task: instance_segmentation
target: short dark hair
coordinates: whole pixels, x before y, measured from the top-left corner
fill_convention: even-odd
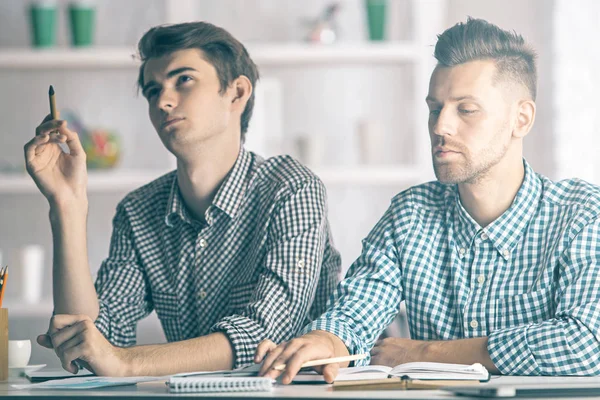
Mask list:
[[[155,26],[143,35],[138,44],[138,55],[142,62],[139,72],[138,81],[138,88],[142,88],[144,84],[144,68],[148,59],[161,57],[180,50],[197,48],[202,51],[205,59],[215,67],[220,84],[220,93],[223,94],[232,81],[242,75],[246,76],[252,84],[253,90],[259,78],[258,68],[250,57],[245,47],[226,30],[206,22],[190,22],[185,23]],[[240,119],[242,143],[245,137],[253,111],[255,95],[254,90],[248,100]]]
[[[508,79],[521,84],[526,87],[532,99],[536,99],[537,89],[536,52],[525,41],[522,36],[513,31],[507,31],[482,19],[477,19],[469,17],[466,23],[459,22],[439,35],[435,48],[434,55],[440,65],[450,67],[476,60],[494,60],[499,77]]]

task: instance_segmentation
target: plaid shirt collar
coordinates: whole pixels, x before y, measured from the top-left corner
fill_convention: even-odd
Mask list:
[[[214,198],[211,207],[215,207],[219,209],[232,219],[237,215],[237,212],[243,200],[249,181],[252,162],[252,155],[242,147],[234,165],[225,179]],[[183,221],[190,224],[194,224],[195,222],[186,207],[181,196],[178,185],[177,174],[174,172],[169,198],[166,209],[165,222],[167,226],[173,227],[173,222],[177,216]],[[207,216],[207,223],[212,224],[212,217]]]
[[[511,206],[502,215],[487,226],[483,228],[470,216],[461,203],[457,185],[450,185],[446,194],[447,218],[454,223],[455,238],[456,244],[459,248],[470,248],[475,238],[479,234],[485,233],[494,247],[504,259],[509,259],[514,248],[519,242],[527,226],[535,214],[542,194],[542,183],[540,179],[527,162],[523,160],[525,172],[524,180]]]

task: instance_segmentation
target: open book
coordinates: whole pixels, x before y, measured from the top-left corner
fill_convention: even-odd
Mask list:
[[[485,367],[478,363],[470,365],[428,362],[412,362],[401,364],[393,368],[385,366],[375,365],[358,367],[340,368],[336,381],[378,380],[393,377],[397,377],[416,380],[461,380],[488,381],[490,377],[489,373]],[[314,372],[305,372],[296,376],[293,381],[298,383],[305,382],[324,382],[323,376]]]

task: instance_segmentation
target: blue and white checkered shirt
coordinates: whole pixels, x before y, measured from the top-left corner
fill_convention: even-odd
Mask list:
[[[363,242],[363,250],[340,285],[326,313],[302,331],[326,330],[341,338],[352,354],[369,352],[375,341],[396,315],[401,301],[405,299],[411,338],[419,340],[448,340],[489,336],[488,350],[492,360],[501,373],[519,375],[592,375],[600,372],[600,188],[579,180],[552,181],[535,173],[525,161],[525,179],[510,208],[491,224],[482,228],[470,217],[461,204],[456,186],[433,182],[411,188],[396,196],[385,214]]]
[[[136,343],[136,323],[155,309],[168,341],[179,341],[221,331],[228,336],[235,353],[235,368],[251,363],[257,346],[264,338],[274,338],[278,341],[289,340],[301,328],[321,314],[338,281],[340,269],[340,257],[333,245],[327,218],[327,203],[324,185],[312,172],[287,155],[265,159],[242,149],[234,165],[205,214],[206,224],[195,220],[185,206],[179,192],[176,173],[172,172],[127,195],[117,208],[109,255],[100,268],[96,283],[100,309],[95,325],[116,346],[130,346]]]

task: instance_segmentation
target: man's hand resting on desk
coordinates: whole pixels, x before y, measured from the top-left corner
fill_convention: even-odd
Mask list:
[[[54,315],[50,322],[48,333],[39,335],[37,339],[38,343],[44,347],[54,349],[61,362],[64,369],[73,373],[77,373],[79,368],[77,364],[82,366],[99,376],[128,376],[128,371],[126,353],[126,349],[116,347],[110,344],[87,315]]]
[[[336,336],[328,332],[316,330],[290,341],[282,343],[278,345],[269,340],[264,340],[257,348],[254,361],[257,363],[264,362],[258,375],[269,377],[275,379],[282,373],[282,384],[289,384],[299,371],[302,364],[306,362],[319,359],[346,356],[349,354],[343,342]],[[313,367],[316,371],[322,374],[327,382],[333,382],[338,372],[340,364],[330,364],[319,367]],[[284,363],[286,367],[282,372],[273,368]]]

